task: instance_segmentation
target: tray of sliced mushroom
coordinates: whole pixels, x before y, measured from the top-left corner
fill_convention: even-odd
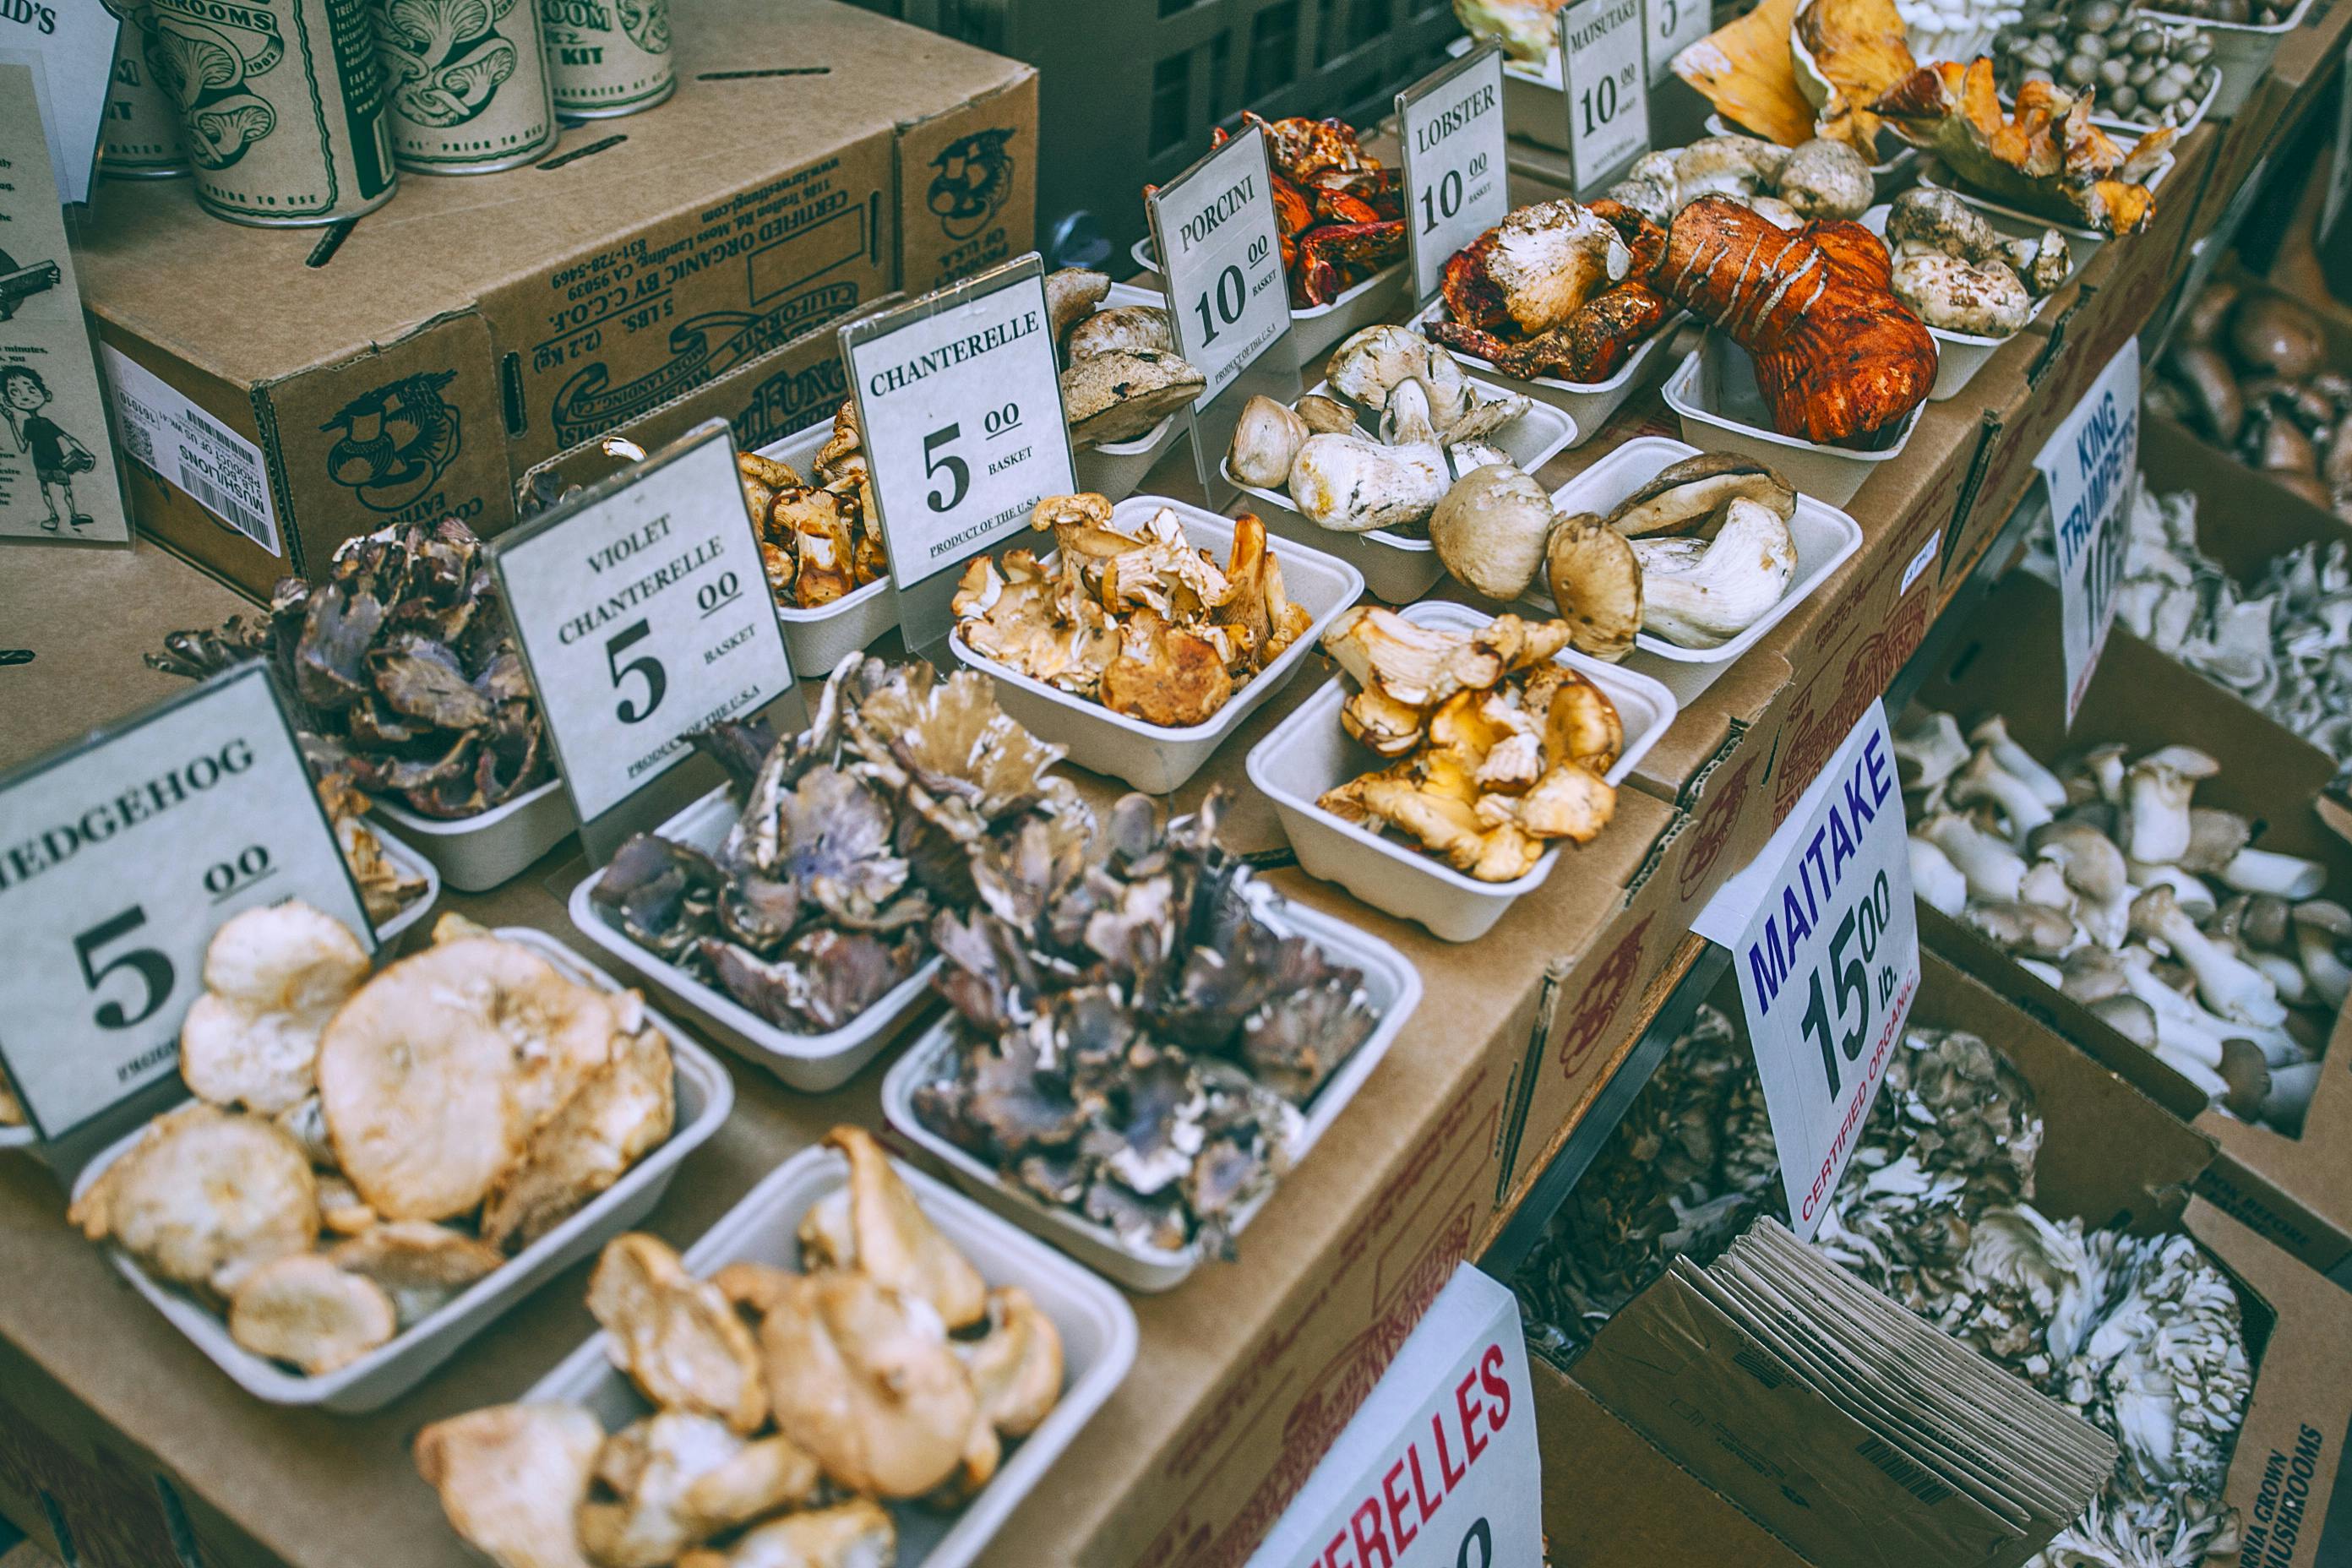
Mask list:
[[[1245,1229],[1286,1172],[1306,1157],[1374,1070],[1419,1001],[1422,981],[1411,963],[1386,943],[1335,918],[1282,900],[1215,838],[1226,797],[1213,790],[1198,813],[1165,824],[1152,800],[1131,794],[1084,840],[1032,838],[1019,858],[991,868],[992,906],[939,923],[950,1011],[894,1063],[882,1089],[891,1127],[941,1162],[965,1192],[1137,1291],[1171,1289],[1204,1259],[1234,1258]]]
[[[181,1030],[182,1073],[195,1097],[99,1154],[76,1180],[68,1218],[101,1242],[131,1284],[236,1384],[265,1402],[371,1411],[406,1391],[538,1285],[651,1211],[687,1154],[714,1133],[732,1105],[732,1086],[720,1064],[630,993],[536,930],[483,928],[445,916],[432,947],[374,973],[357,938],[329,916],[295,901],[243,911],[223,925],[205,955],[205,988]]]
[[[1114,1289],[975,1204],[889,1157],[863,1129],[842,1127],[770,1173],[681,1258],[652,1236],[625,1235],[608,1245],[588,1284],[588,1303],[602,1329],[516,1403],[438,1421],[417,1436],[415,1458],[459,1535],[499,1563],[676,1563],[685,1568],[965,1568],[1113,1393],[1133,1361],[1138,1333],[1131,1310]]]
[[[1230,519],[1166,497],[1137,496],[1112,507],[1103,496],[1049,497],[1037,507],[1032,528],[1049,531],[1058,548],[1042,558],[1025,549],[973,560],[958,586],[950,647],[956,659],[994,679],[1004,711],[1081,765],[1158,795],[1175,790],[1199,770],[1231,732],[1292,679],[1320,630],[1362,593],[1363,579],[1350,564],[1286,540],[1276,546],[1254,513]]]
[[[1566,624],[1488,616],[1466,605],[1434,600],[1398,612],[1361,605],[1336,625],[1324,644],[1345,672],[1301,703],[1247,755],[1248,777],[1272,802],[1303,870],[1451,942],[1483,936],[1518,898],[1545,882],[1566,845],[1597,838],[1613,814],[1615,788],[1674,720],[1677,703],[1658,680],[1571,651]],[[1452,696],[1433,701],[1423,674],[1443,667],[1462,685]]]

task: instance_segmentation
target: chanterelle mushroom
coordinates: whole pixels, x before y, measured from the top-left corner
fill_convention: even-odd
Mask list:
[[[844,1125],[831,1130],[823,1143],[842,1152],[849,1164],[849,1184],[810,1208],[798,1232],[805,1268],[857,1268],[882,1284],[929,1301],[950,1331],[976,1323],[989,1311],[989,1294],[981,1275],[929,1219],[879,1144],[865,1129]]]
[[[948,1479],[958,1469],[979,1409],[973,1384],[929,1303],[891,1289],[858,1271],[828,1270],[795,1279],[771,1304],[761,1321],[760,1342],[778,1429],[815,1455],[830,1479],[870,1497],[919,1497]]]
[[[451,1524],[462,1537],[502,1568],[593,1568],[579,1549],[574,1521],[606,1434],[595,1415],[577,1405],[545,1403],[492,1406],[434,1423],[418,1434],[413,1454],[421,1477],[437,1489]]]
[[[631,1232],[607,1244],[588,1285],[588,1308],[606,1331],[612,1359],[657,1406],[712,1415],[737,1433],[750,1434],[764,1423],[768,1404],[757,1345],[726,1296],[713,1285],[688,1275],[674,1252],[656,1237]]]
[[[181,1032],[181,1072],[193,1092],[214,1104],[274,1115],[301,1101],[311,1090],[320,1031],[336,1009],[368,975],[371,959],[355,935],[339,921],[305,902],[297,900],[241,910],[218,928],[205,950],[203,972],[205,992],[191,1005]]]
[[[311,1249],[320,1225],[310,1161],[289,1136],[266,1118],[227,1112],[198,1100],[160,1118],[68,1209],[68,1219],[94,1241],[110,1239],[160,1279],[227,1299],[250,1272],[269,1261]]]

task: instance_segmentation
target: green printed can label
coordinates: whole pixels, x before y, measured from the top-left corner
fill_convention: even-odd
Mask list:
[[[542,47],[530,0],[371,0],[381,59],[388,80],[390,132],[394,160],[403,168],[438,174],[482,173],[533,161],[555,141],[557,127]]]
[[[146,0],[105,0],[108,10],[119,19],[120,26],[100,136],[100,171],[113,178],[158,178],[188,174],[192,166],[184,150],[177,102],[160,87],[153,63],[156,56],[154,18]]]
[[[573,118],[615,117],[648,108],[669,97],[676,86],[668,0],[536,0],[557,112]]]
[[[388,200],[397,184],[385,121],[383,79],[366,0],[150,0],[156,26],[153,66],[157,83],[177,106],[200,201],[211,213],[234,221],[264,226],[320,225],[359,216]]]

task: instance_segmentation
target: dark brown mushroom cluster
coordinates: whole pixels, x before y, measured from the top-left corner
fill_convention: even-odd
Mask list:
[[[729,770],[742,814],[715,853],[648,834],[628,839],[596,881],[589,896],[604,921],[649,950],[706,979],[757,1016],[795,1034],[824,1034],[845,1026],[917,970],[931,951],[927,929],[936,910],[971,905],[976,896],[970,858],[995,840],[1031,829],[1085,836],[1092,818],[1066,781],[1045,775],[1063,752],[1038,740],[1001,711],[987,677],[962,670],[940,681],[928,664],[892,665],[854,654],[832,674],[808,731],[779,741],[761,724],[728,724],[696,739]]]
[[[925,1125],[996,1167],[1010,1184],[1105,1226],[1130,1245],[1232,1256],[1232,1233],[1250,1200],[1268,1190],[1286,1166],[1309,1100],[1378,1024],[1357,971],[1330,964],[1316,943],[1270,927],[1246,866],[1214,842],[1223,801],[1213,793],[1198,814],[1163,825],[1154,802],[1138,794],[1119,800],[1100,835],[1062,819],[1036,819],[981,847],[971,860],[979,907],[940,914],[933,933],[947,963],[936,984],[955,1009],[956,1043],[939,1075],[916,1088],[913,1110]]]
[[[314,771],[341,770],[363,791],[398,800],[424,816],[467,818],[513,800],[552,777],[553,763],[541,715],[481,542],[460,521],[449,519],[361,535],[337,549],[326,581],[315,586],[295,576],[278,582],[266,616],[233,616],[220,629],[173,632],[147,663],[169,673],[199,679],[253,657],[267,658],[295,704],[297,726],[310,739]]]

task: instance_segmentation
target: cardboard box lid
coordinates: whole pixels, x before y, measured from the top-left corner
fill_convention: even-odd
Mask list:
[[[88,307],[104,320],[232,383],[251,385],[341,360],[479,300],[505,283],[554,272],[566,258],[607,248],[643,227],[729,200],[754,169],[791,169],[1024,81],[1032,68],[832,0],[696,0],[677,16],[678,70],[686,85],[673,100],[642,114],[566,128],[551,160],[499,174],[445,178],[404,174],[395,199],[354,226],[323,266],[307,265],[326,230],[248,228],[205,215],[188,181],[111,182],[100,192],[76,245]]]

